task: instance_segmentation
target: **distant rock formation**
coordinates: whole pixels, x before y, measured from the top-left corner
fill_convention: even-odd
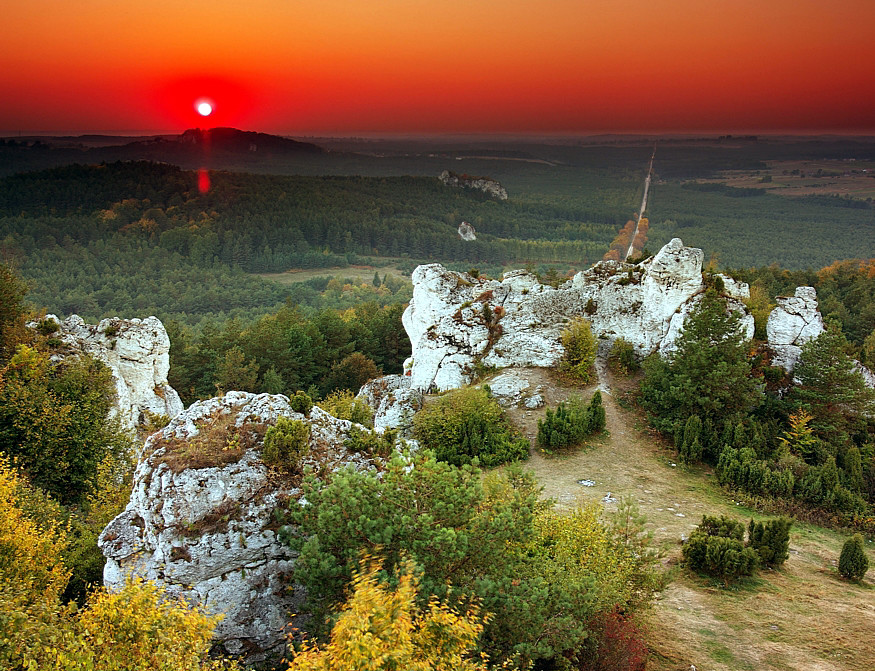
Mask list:
[[[476,241],[475,228],[470,224],[464,221],[460,223],[458,229],[458,233],[461,239],[467,241]]]
[[[611,261],[600,262],[558,288],[541,284],[535,276],[523,270],[506,272],[502,281],[477,278],[467,274],[449,271],[439,264],[421,265],[413,272],[413,299],[403,315],[403,323],[413,346],[409,366],[410,388],[420,390],[457,388],[469,382],[476,364],[499,367],[516,366],[555,366],[563,352],[559,336],[572,317],[587,317],[597,337],[611,340],[621,337],[633,344],[641,357],[654,351],[671,352],[684,320],[705,289],[702,273],[703,251],[683,246],[682,240],[674,238],[654,257],[635,265]],[[732,308],[742,313],[742,327],[747,338],[753,335],[754,323],[741,301],[749,296],[748,286],[721,275]]]
[[[178,394],[168,383],[170,340],[161,321],[153,316],[142,319],[107,318],[96,325],[87,325],[79,315],[73,315],[62,321],[50,314],[44,319],[56,322],[60,328],[54,335],[63,344],[55,358],[85,353],[104,363],[111,370],[117,393],[116,403],[118,415],[126,427],[134,428],[144,420],[145,412],[173,417],[184,409]]]
[[[477,177],[466,175],[461,175],[445,169],[439,176],[440,181],[447,186],[479,190],[487,194],[500,200],[507,200],[508,197],[506,189],[496,180],[486,177]]]
[[[132,496],[125,510],[108,525],[97,541],[107,560],[104,570],[104,584],[111,590],[119,590],[133,574],[155,582],[170,593],[204,605],[209,613],[225,615],[213,635],[228,653],[242,656],[247,664],[277,656],[283,651],[292,613],[298,613],[305,595],[287,579],[293,568],[296,554],[277,539],[274,510],[280,503],[299,500],[301,493],[296,479],[268,468],[261,459],[264,432],[282,416],[307,422],[311,427],[310,452],[303,462],[317,471],[353,464],[358,468],[372,467],[367,455],[350,452],[342,445],[353,423],[335,418],[314,406],[307,417],[292,411],[286,396],[235,392],[195,403],[147,440],[134,475]]]
[[[770,313],[767,323],[767,342],[773,353],[772,364],[783,368],[789,372],[794,369],[801,355],[801,347],[807,342],[814,339],[824,331],[824,323],[818,307],[816,291],[812,286],[797,287],[793,297],[776,297],[777,306]]]

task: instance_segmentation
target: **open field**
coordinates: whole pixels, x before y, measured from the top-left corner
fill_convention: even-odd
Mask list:
[[[727,589],[712,579],[694,574],[679,565],[681,537],[688,535],[705,514],[727,514],[744,521],[764,517],[732,499],[718,486],[708,468],[684,469],[674,463],[674,454],[651,435],[641,415],[617,402],[631,386],[629,380],[616,380],[604,372],[599,386],[612,392],[604,394],[608,433],[584,450],[547,458],[535,451],[528,464],[544,488],[544,496],[555,498],[558,506],[566,509],[582,503],[598,502],[610,515],[615,504],[601,502],[608,493],[615,498],[634,496],[665,556],[663,563],[671,580],[647,616],[651,657],[648,668],[658,671],[688,671],[693,664],[698,670],[733,671],[738,669],[788,671],[869,671],[875,656],[875,567],[860,586],[840,580],[835,569],[844,535],[808,524],[795,524],[791,532],[790,558],[779,571],[768,570]],[[572,388],[554,380],[548,371],[531,369],[532,384],[541,384],[549,407],[575,392],[588,397],[597,387]],[[508,415],[534,443],[538,420],[545,410],[512,409]],[[577,483],[583,479],[596,481],[591,488]]]
[[[373,281],[374,272],[378,272],[381,278],[386,274],[393,277],[409,280],[409,276],[393,265],[378,266],[368,265],[353,265],[343,267],[304,269],[293,269],[280,273],[255,273],[260,277],[284,285],[288,285],[320,277],[351,279],[359,283]]]
[[[720,183],[739,188],[758,188],[782,196],[828,195],[846,196],[857,199],[875,198],[875,161],[825,160],[799,160],[795,161],[766,161],[767,169],[761,170],[739,170],[723,171],[718,178],[703,181]]]

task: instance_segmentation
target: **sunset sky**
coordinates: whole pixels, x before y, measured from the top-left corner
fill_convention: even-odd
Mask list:
[[[179,131],[189,127],[229,125],[250,130],[294,134],[513,132],[547,133],[656,132],[875,132],[875,59],[872,54],[875,14],[874,0],[650,0],[483,0],[457,3],[414,0],[172,0],[25,0],[4,3],[0,66],[0,132]],[[202,98],[212,101],[215,110],[209,121],[197,116],[194,103]]]

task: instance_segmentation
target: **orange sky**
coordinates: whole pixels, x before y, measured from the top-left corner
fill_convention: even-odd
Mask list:
[[[196,125],[231,125],[252,130],[298,134],[388,132],[468,132],[785,131],[875,132],[875,59],[872,55],[875,0],[744,0],[485,0],[453,3],[418,0],[108,0],[8,0],[3,10],[3,38],[0,44],[0,131],[181,130]],[[213,100],[216,112],[207,123],[194,114],[194,101],[202,96]]]

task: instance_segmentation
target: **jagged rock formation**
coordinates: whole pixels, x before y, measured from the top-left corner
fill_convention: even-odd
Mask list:
[[[44,319],[56,322],[59,328],[54,336],[62,342],[61,357],[84,352],[104,363],[111,371],[116,386],[118,415],[126,427],[134,428],[144,420],[145,412],[173,417],[183,410],[183,405],[177,393],[168,383],[170,340],[161,321],[153,316],[142,319],[105,319],[96,325],[87,325],[79,315],[73,315],[62,321],[50,314]]]
[[[476,366],[554,366],[562,356],[560,334],[572,317],[587,317],[597,337],[611,339],[621,337],[633,344],[640,355],[671,351],[684,320],[705,289],[702,273],[703,252],[686,246],[676,237],[653,257],[636,265],[603,260],[558,288],[541,284],[535,276],[520,270],[506,273],[502,281],[473,277],[467,274],[448,271],[438,263],[420,266],[413,272],[413,297],[402,318],[412,345],[412,357],[409,361],[411,388],[420,390],[457,388],[467,383]],[[754,322],[740,301],[749,296],[748,286],[721,275],[732,308],[742,313],[742,326],[748,339],[753,335]]]
[[[812,286],[797,287],[793,297],[776,297],[777,306],[770,313],[767,323],[767,341],[773,352],[772,364],[782,367],[789,372],[794,369],[801,355],[801,346],[820,335],[824,330],[824,323],[818,308],[816,291]]]
[[[463,221],[459,226],[457,231],[461,239],[465,241],[476,241],[476,236],[474,227],[470,224]]]
[[[311,425],[310,451],[303,464],[319,469],[334,469],[348,462],[365,469],[372,465],[367,455],[349,452],[342,445],[353,423],[335,418],[314,406],[307,418],[292,411],[286,396],[229,391],[225,396],[195,403],[147,440],[135,472],[131,499],[126,508],[100,535],[98,543],[107,560],[103,575],[106,587],[118,590],[132,574],[154,581],[170,593],[204,605],[209,612],[225,614],[214,635],[227,652],[242,656],[250,664],[282,652],[290,619],[305,595],[284,580],[292,569],[296,554],[277,540],[274,510],[281,503],[299,499],[298,478],[269,469],[260,458],[265,430],[281,416],[306,421]]]
[[[461,175],[445,169],[439,176],[440,181],[447,186],[478,190],[487,194],[500,200],[507,200],[508,197],[506,189],[496,180],[486,177],[475,177],[467,175]]]

